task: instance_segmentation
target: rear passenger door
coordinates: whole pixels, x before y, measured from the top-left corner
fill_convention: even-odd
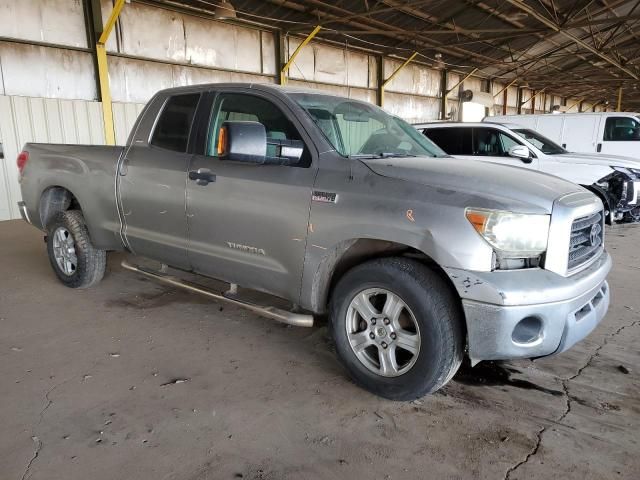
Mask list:
[[[149,138],[142,138],[135,132],[120,164],[117,180],[118,197],[120,202],[123,236],[130,249],[136,254],[152,258],[178,268],[187,268],[189,264],[187,256],[187,226],[185,212],[185,191],[187,170],[191,156],[189,152],[191,131],[197,106],[201,97],[201,93],[185,93],[164,98],[157,98],[153,101],[164,102],[157,119],[146,119],[152,132]],[[149,131],[143,126],[138,131]]]
[[[437,127],[433,128],[428,128],[422,131],[425,135],[448,154],[457,157],[469,156],[472,155],[472,132],[470,127]]]
[[[215,176],[215,180],[204,186],[192,180],[187,182],[187,204],[189,237],[189,259],[192,269],[196,272],[287,298],[298,298],[304,261],[312,189],[316,172],[316,153],[311,141],[284,102],[267,93],[239,89],[212,93],[209,101],[213,105],[203,120],[200,138],[202,149],[191,161],[189,172],[204,169]],[[268,138],[280,140],[301,140],[305,146],[301,161],[297,165],[254,164],[221,160],[217,157],[216,144],[222,122],[227,121],[256,121],[263,124]],[[277,156],[276,147],[269,145],[266,156]]]

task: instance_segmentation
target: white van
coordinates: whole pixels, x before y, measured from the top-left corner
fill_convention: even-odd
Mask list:
[[[515,123],[536,131],[540,133],[569,151],[583,153],[598,153],[625,156],[640,160],[640,114],[625,112],[601,112],[597,113],[579,113],[504,115],[487,117],[482,121],[498,123]]]
[[[518,125],[510,124],[449,122],[413,125],[421,132],[452,157],[497,163],[536,170],[560,177],[583,186],[597,195],[604,204],[607,224],[614,221],[635,222],[640,221],[640,161],[624,157],[600,154],[587,154],[571,153],[535,131]]]

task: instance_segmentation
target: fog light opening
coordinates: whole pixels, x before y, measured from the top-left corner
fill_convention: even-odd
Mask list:
[[[524,318],[518,322],[512,333],[512,338],[513,342],[520,345],[529,346],[536,343],[542,339],[543,327],[543,323],[541,319],[537,317],[530,316]]]

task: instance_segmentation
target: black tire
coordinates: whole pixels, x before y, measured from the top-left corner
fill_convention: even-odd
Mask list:
[[[463,359],[464,345],[463,317],[459,300],[454,292],[438,274],[417,261],[398,257],[373,260],[353,268],[340,279],[333,292],[330,307],[330,325],[338,357],[356,383],[372,393],[393,400],[412,400],[437,391],[451,379],[458,369]],[[412,366],[407,365],[408,370],[398,376],[388,377],[372,371],[358,358],[351,347],[347,334],[347,313],[352,300],[359,294],[368,289],[384,289],[398,296],[413,314],[420,333],[419,343],[420,347]],[[377,328],[368,324],[367,328]]]
[[[69,288],[88,288],[96,284],[103,278],[106,267],[106,251],[95,248],[91,242],[88,231],[82,213],[77,210],[69,210],[56,213],[47,225],[47,251],[52,268],[61,282]],[[77,261],[73,272],[68,275],[59,266],[54,255],[54,233],[61,228],[66,229],[73,238]]]

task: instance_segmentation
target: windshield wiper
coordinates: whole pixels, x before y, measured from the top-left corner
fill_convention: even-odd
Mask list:
[[[356,154],[348,155],[347,158],[360,159],[369,159],[390,158],[413,157],[417,157],[417,155],[405,153],[382,152],[377,154]]]

